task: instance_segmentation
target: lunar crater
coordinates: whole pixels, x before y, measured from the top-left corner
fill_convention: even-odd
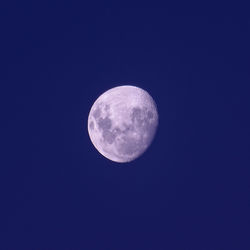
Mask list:
[[[111,119],[110,121],[109,117],[101,118],[101,116],[98,120],[98,124],[99,128],[103,130],[107,130],[111,128],[112,124]]]

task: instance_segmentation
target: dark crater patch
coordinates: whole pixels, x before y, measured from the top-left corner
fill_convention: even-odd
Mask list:
[[[132,111],[131,118],[133,122],[137,120],[141,120],[142,116],[142,110],[140,108],[136,107],[132,109]]]
[[[122,154],[127,155],[132,155],[136,153],[140,150],[141,144],[141,140],[137,140],[133,138],[127,137],[126,136],[123,138],[123,142],[120,145],[119,150]]]
[[[106,116],[103,120],[103,118],[99,118],[98,123],[99,128],[100,128],[104,130],[109,130],[111,128],[112,124],[111,120],[107,117]]]
[[[94,118],[97,119],[100,117],[101,113],[101,111],[99,107],[97,107],[93,113]]]
[[[152,112],[147,110],[146,108],[142,109],[136,107],[132,109],[131,119],[135,127],[148,131],[147,130],[151,128],[150,119],[154,118],[153,117],[153,113]]]
[[[105,107],[105,111],[109,111],[110,109],[110,105],[106,104]]]
[[[94,125],[93,121],[91,121],[89,126],[92,131],[94,129]]]
[[[148,111],[147,114],[148,119],[152,119],[154,116],[152,112],[150,111]]]
[[[116,136],[111,132],[111,131],[107,130],[102,132],[104,133],[102,134],[105,141],[109,143],[110,144],[112,144],[114,141]]]
[[[98,120],[98,125],[99,129],[103,130],[102,131],[102,134],[104,141],[110,144],[112,144],[114,141],[116,137],[116,133],[115,135],[114,130],[112,131],[111,132],[112,122],[108,117],[102,118],[100,117]],[[117,132],[118,134],[118,131]]]
[[[126,133],[130,131],[134,131],[134,125],[132,124],[123,123],[124,129],[123,128],[122,133]]]

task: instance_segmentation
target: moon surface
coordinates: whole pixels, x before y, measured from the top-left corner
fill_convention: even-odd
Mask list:
[[[144,90],[135,86],[125,85],[112,88],[102,94],[94,103],[89,113],[88,120],[88,131],[90,139],[97,150],[104,156],[110,160],[121,163],[133,161],[144,153],[150,145],[155,135],[158,125],[158,114],[156,105],[152,97]]]

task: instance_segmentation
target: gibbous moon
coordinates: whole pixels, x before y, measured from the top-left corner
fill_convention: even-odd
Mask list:
[[[96,149],[105,157],[113,161],[122,163],[134,160],[144,153],[150,145],[155,135],[158,124],[158,114],[156,105],[152,97],[144,90],[138,87],[127,85],[123,86],[120,86],[110,89],[102,94],[94,103],[90,111],[88,118],[88,132],[91,140]]]

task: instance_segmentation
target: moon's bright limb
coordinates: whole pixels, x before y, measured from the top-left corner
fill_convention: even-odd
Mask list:
[[[158,114],[155,102],[151,96],[144,90],[138,87],[127,85],[123,86],[120,86],[110,89],[102,94],[94,103],[90,111],[88,119],[88,130],[90,138],[95,147],[102,155],[111,160],[117,162],[129,162],[139,157],[150,145],[154,137],[158,124]]]

